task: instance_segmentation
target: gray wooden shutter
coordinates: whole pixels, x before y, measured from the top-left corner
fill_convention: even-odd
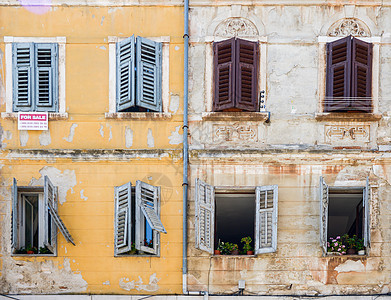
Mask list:
[[[366,186],[363,191],[363,200],[364,214],[363,225],[364,245],[366,248],[370,247],[370,203],[369,199],[370,191],[369,179],[367,176],[366,182]]]
[[[259,110],[258,105],[257,90],[258,92],[258,56],[259,50],[258,43],[240,39],[236,39],[236,56],[235,60],[236,66],[236,93],[235,107],[247,111],[255,112]]]
[[[352,89],[351,96],[353,97],[351,103],[351,107],[356,110],[367,112],[371,112],[372,110],[371,88],[372,78],[372,44],[353,38],[352,43]]]
[[[260,186],[256,187],[256,221],[255,236],[256,234],[255,243],[255,254],[268,253],[275,252],[277,248],[277,229],[278,207],[278,185],[271,185],[269,186]]]
[[[326,254],[327,252],[327,248],[328,228],[327,230],[328,224],[328,218],[329,196],[329,188],[327,184],[325,182],[322,176],[320,178],[320,244],[323,250],[323,253]]]
[[[142,37],[137,37],[136,43],[137,51],[137,66],[136,70],[137,74],[137,98],[136,105],[143,108],[156,112],[161,112],[162,108],[162,93],[161,88],[162,74],[162,44]]]
[[[351,89],[351,36],[349,36],[327,44],[327,58],[326,81],[326,97],[324,103],[325,104],[324,109],[326,112],[337,111],[346,111],[350,105]]]
[[[13,71],[12,69],[13,77],[13,111],[17,112],[20,111],[31,111],[33,108],[33,79],[34,75],[33,73],[34,51],[34,43],[14,43],[12,46],[12,57]]]
[[[52,43],[46,43],[42,44],[35,44],[35,80],[34,84],[35,88],[35,111],[43,111],[54,112],[58,111],[58,44]]]
[[[235,75],[236,71],[235,54],[235,38],[231,38],[231,39],[219,42],[215,42],[213,45],[214,53],[214,111],[221,111],[226,109],[235,108]]]
[[[115,240],[114,247],[115,255],[125,253],[131,250],[132,238],[131,206],[131,182],[129,182],[119,187],[115,187],[115,222],[114,220],[115,228]]]
[[[12,245],[13,249],[15,249],[19,247],[18,240],[18,191],[17,182],[15,178],[13,178],[12,195]]]
[[[132,36],[116,44],[116,66],[117,70],[116,83],[116,100],[117,112],[120,112],[132,107],[135,106],[135,40],[134,36]]]
[[[195,226],[196,224],[195,231],[196,235],[195,239],[196,243],[196,248],[213,254],[214,242],[214,235],[215,201],[215,191],[213,186],[209,185],[197,178],[195,184]]]
[[[137,181],[136,186],[136,249],[152,254],[158,254],[159,250],[160,238],[159,232],[167,233],[159,217],[160,213],[160,187],[153,186],[141,181]],[[144,217],[151,227],[153,231],[153,247],[149,247],[145,245],[143,240],[145,231],[145,226]]]
[[[44,192],[45,214],[45,238],[44,243],[50,250],[54,252],[55,246],[55,241],[49,239],[49,234],[51,234],[51,229],[49,232],[49,224],[50,220],[48,211],[55,224],[63,235],[66,240],[74,245],[75,245],[74,241],[73,241],[72,237],[59,216],[57,212],[57,207],[55,203],[57,202],[57,188],[53,186],[53,185],[47,175],[44,178]]]

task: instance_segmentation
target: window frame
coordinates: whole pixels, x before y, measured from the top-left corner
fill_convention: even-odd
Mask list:
[[[58,112],[48,112],[49,119],[68,119],[68,114],[66,111],[66,84],[65,86],[66,74],[65,62],[66,54],[66,37],[61,36],[55,37],[24,37],[4,36],[5,50],[6,76],[6,112],[1,113],[2,118],[9,118],[16,119],[18,115],[18,112],[13,112],[13,60],[12,45],[15,43],[41,43],[58,44]]]
[[[162,108],[162,112],[117,112],[117,99],[116,95],[117,91],[117,74],[116,51],[116,44],[128,38],[128,37],[108,36],[109,50],[109,111],[105,113],[105,118],[124,119],[130,118],[135,119],[144,119],[153,116],[157,118],[171,117],[171,113],[169,113],[169,95],[170,97],[169,88],[169,70],[170,40],[170,36],[152,37],[144,37],[153,41],[162,43],[162,57],[161,66],[162,76],[161,89],[162,97],[161,102]]]

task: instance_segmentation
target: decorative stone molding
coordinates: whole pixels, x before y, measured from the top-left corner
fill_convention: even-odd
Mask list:
[[[325,127],[325,136],[326,142],[339,144],[341,142],[349,144],[352,143],[361,142],[368,143],[370,135],[370,125],[327,125]]]
[[[355,37],[369,37],[371,36],[370,31],[367,25],[366,25],[361,21],[355,18],[348,18],[337,21],[330,28],[328,32],[328,36],[335,37],[343,37],[351,35]]]
[[[242,18],[228,18],[221,22],[216,28],[214,34],[214,36],[232,37],[247,36],[256,36],[258,35],[258,31],[255,25],[250,21],[246,19]]]

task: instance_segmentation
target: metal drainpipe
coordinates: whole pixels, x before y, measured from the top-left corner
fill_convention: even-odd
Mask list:
[[[189,0],[184,0],[184,66],[184,84],[183,115],[183,185],[183,237],[183,259],[182,272],[183,282],[182,286],[183,290],[183,294],[188,294],[187,287],[187,213],[188,191],[188,162],[189,158],[188,149],[188,49],[189,43],[188,22],[189,4]]]

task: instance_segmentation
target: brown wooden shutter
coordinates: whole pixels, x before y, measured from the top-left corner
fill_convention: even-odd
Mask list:
[[[231,38],[231,39],[220,42],[214,43],[214,72],[215,76],[214,81],[215,86],[214,91],[214,111],[220,111],[231,108],[235,107],[234,89],[235,87],[234,81],[235,67],[235,46],[235,38]]]
[[[371,112],[372,108],[371,93],[372,69],[372,43],[367,43],[353,37],[352,46],[352,89],[351,96],[353,97],[351,101],[351,107],[355,110],[359,110],[367,112]]]
[[[326,95],[324,109],[326,112],[335,111],[347,111],[350,104],[349,97],[351,97],[351,36],[347,37],[327,44],[327,60],[326,83]]]
[[[235,107],[247,111],[258,111],[257,90],[258,76],[258,43],[240,39],[237,39],[236,44],[236,56],[235,60],[237,68],[236,69],[236,88],[235,93],[236,103]]]

